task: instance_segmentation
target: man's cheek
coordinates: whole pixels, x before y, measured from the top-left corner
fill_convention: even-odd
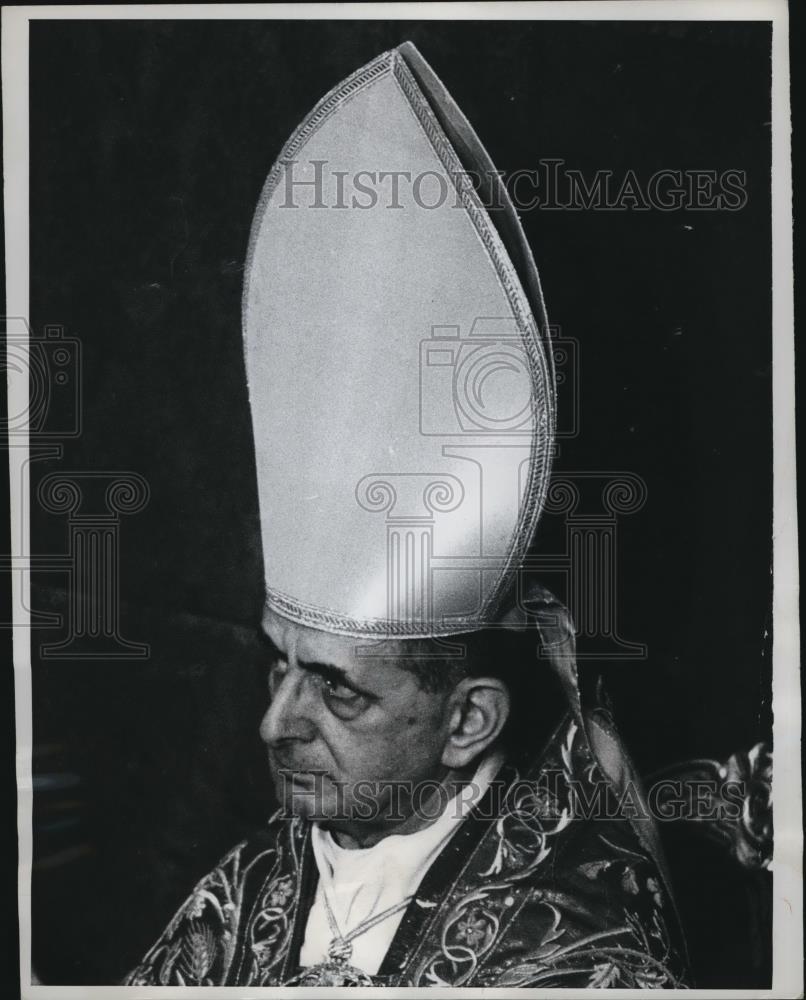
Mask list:
[[[411,737],[406,733],[391,735],[379,746],[370,758],[378,776],[390,781],[413,780],[424,771],[429,771],[434,757],[432,745],[426,740]]]
[[[432,717],[434,713],[431,706],[411,705],[393,716],[370,725],[358,720],[348,725],[336,719],[321,731],[335,766],[334,770],[340,779],[348,781],[401,779],[419,771],[425,762],[429,762],[440,756],[438,742],[438,724]]]
[[[405,747],[386,736],[386,738],[364,742],[344,748],[340,756],[340,763],[338,775],[340,779],[352,785],[358,782],[372,782],[376,783],[398,778],[406,773],[406,758]]]
[[[332,772],[333,776],[343,783],[353,783],[359,780],[370,779],[378,774],[378,765],[383,762],[384,740],[375,738],[373,734],[365,735],[353,732],[343,732],[338,735],[330,735],[328,739],[329,752],[333,763]]]

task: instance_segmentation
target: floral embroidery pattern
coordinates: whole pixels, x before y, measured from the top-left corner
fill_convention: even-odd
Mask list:
[[[212,930],[208,926],[191,923],[189,932],[185,938],[181,963],[185,970],[187,983],[195,985],[206,985],[206,976],[213,965],[217,950],[216,943]]]
[[[269,906],[274,907],[283,907],[295,893],[295,884],[292,876],[285,876],[273,884],[266,896]]]
[[[586,741],[572,720],[559,746],[556,763],[563,779],[549,802],[538,786],[516,781],[504,815],[493,825],[492,861],[478,873],[468,872],[430,927],[413,973],[401,980],[404,985],[443,986],[617,987],[646,988],[682,985],[673,967],[683,968],[673,948],[662,910],[663,896],[655,862],[644,854],[625,823],[593,821],[584,847],[593,857],[573,859],[569,877],[575,872],[591,890],[563,891],[563,878],[569,861],[563,853],[564,837],[573,831],[571,796],[573,781],[595,782],[597,775],[588,755]],[[593,923],[603,928],[593,933],[580,931]],[[605,827],[614,839],[600,836]],[[581,926],[578,920],[581,909],[585,915]],[[548,858],[554,858],[544,876]]]
[[[237,845],[208,876],[200,882],[169,924],[162,936],[126,981],[127,985],[226,985],[231,981],[259,985],[273,981],[269,973],[285,959],[297,898],[299,824],[282,822],[269,846],[254,851],[247,842]],[[253,902],[255,889],[260,890],[257,903]],[[248,958],[243,947],[243,942],[248,942]]]
[[[488,929],[487,924],[485,920],[476,918],[472,915],[467,915],[464,920],[459,922],[457,926],[457,937],[466,941],[469,946],[473,948],[480,944],[485,937]]]
[[[376,982],[392,986],[421,986],[653,988],[682,985],[680,946],[667,921],[667,897],[661,875],[628,822],[574,819],[571,798],[572,785],[598,780],[585,737],[570,720],[535,769],[538,775],[550,770],[562,778],[550,791],[516,775],[500,815],[485,826],[462,868],[440,898],[418,907],[419,928],[396,974]],[[307,827],[300,821],[274,820],[262,836],[239,845],[196,887],[158,941],[127,980],[128,985],[192,986],[211,985],[279,986],[296,972],[289,950],[295,924],[307,917],[300,909],[302,858],[307,846]]]

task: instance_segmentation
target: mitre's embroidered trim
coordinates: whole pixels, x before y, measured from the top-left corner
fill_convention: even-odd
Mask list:
[[[287,595],[268,589],[267,605],[298,623],[345,634],[426,637],[456,634],[485,627],[491,621],[532,538],[545,502],[550,477],[555,418],[555,402],[551,369],[536,320],[505,247],[474,187],[456,183],[456,177],[464,173],[461,161],[441,126],[402,56],[395,50],[383,54],[331,90],[288,140],[272,168],[263,189],[254,218],[245,272],[251,274],[251,260],[264,211],[288,164],[329,117],[350,98],[391,72],[415,117],[442,164],[487,253],[515,317],[530,367],[533,393],[532,405],[534,424],[527,486],[517,522],[499,575],[478,615],[438,622],[392,622],[382,619],[355,619],[324,608],[304,604]],[[244,289],[244,305],[248,298],[248,283]]]
[[[501,572],[480,615],[486,619],[510,586],[513,571],[525,553],[524,538],[531,540],[542,509],[550,478],[554,424],[554,392],[536,320],[502,241],[474,188],[465,184],[456,184],[455,178],[464,172],[461,161],[410,71],[403,57],[392,52],[395,78],[447,173],[485,248],[515,316],[531,369],[533,394],[532,406],[535,429],[533,437],[526,494]]]
[[[345,616],[332,610],[302,603],[286,594],[267,587],[266,606],[288,619],[316,629],[330,631],[357,638],[370,635],[380,638],[390,638],[404,636],[408,638],[426,638],[456,635],[481,629],[491,624],[479,616],[455,617],[445,620],[400,622],[383,619],[361,619]]]

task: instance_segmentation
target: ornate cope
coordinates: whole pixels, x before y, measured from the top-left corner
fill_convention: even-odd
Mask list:
[[[652,842],[639,828],[648,818],[632,820],[608,806],[607,784],[591,754],[585,734],[574,720],[565,718],[536,764],[520,773],[508,764],[438,857],[410,903],[376,977],[358,976],[364,984],[396,986],[599,987],[648,988],[685,986],[685,950],[660,862],[646,845]],[[127,985],[237,985],[262,986],[301,984],[309,971],[298,967],[298,956],[318,878],[307,822],[275,816],[264,831],[234,848],[198,885],[140,964],[127,978]]]

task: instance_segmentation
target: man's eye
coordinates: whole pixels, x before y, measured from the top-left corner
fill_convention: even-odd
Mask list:
[[[348,702],[362,697],[363,696],[346,685],[340,682],[326,678],[322,678],[321,682],[325,691],[329,697],[340,701],[344,701]]]
[[[358,717],[368,707],[369,701],[367,697],[344,684],[337,681],[321,677],[320,687],[323,701],[331,713],[338,718],[346,721]]]

